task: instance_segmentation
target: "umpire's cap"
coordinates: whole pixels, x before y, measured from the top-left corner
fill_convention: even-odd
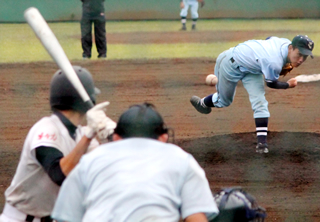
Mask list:
[[[155,106],[149,103],[145,103],[141,104],[135,105],[132,106],[120,116],[117,126],[113,132],[117,134],[121,137],[124,138],[139,137],[157,139],[161,135],[168,132],[168,130],[165,126],[164,122],[160,114],[155,110]]]

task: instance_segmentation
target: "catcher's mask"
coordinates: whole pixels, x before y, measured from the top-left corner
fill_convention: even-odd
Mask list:
[[[265,209],[259,206],[256,201],[254,197],[244,191],[239,187],[232,187],[230,188],[226,188],[221,190],[215,194],[214,193],[214,198],[220,211],[217,217],[209,222],[263,222],[266,217],[266,213]]]
[[[141,104],[135,105],[132,106],[120,116],[117,126],[114,131],[118,135],[123,138],[140,137],[147,138],[158,139],[159,136],[167,133],[174,138],[173,130],[167,128],[160,114],[156,110],[154,105],[150,103],[145,103]],[[172,132],[170,135],[169,131]]]

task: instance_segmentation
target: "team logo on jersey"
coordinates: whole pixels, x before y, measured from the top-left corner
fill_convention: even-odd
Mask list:
[[[46,133],[45,135],[43,132],[38,135],[38,140],[46,139],[47,140],[51,140],[55,141],[57,138],[56,134],[50,134]]]

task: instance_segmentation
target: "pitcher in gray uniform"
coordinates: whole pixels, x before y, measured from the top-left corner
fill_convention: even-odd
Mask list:
[[[314,47],[314,43],[307,35],[298,35],[293,38],[292,43],[289,39],[274,37],[269,37],[265,40],[249,40],[221,53],[217,58],[214,72],[218,79],[216,87],[217,92],[203,98],[196,96],[192,96],[190,100],[191,104],[195,107],[198,112],[205,114],[209,114],[212,107],[221,108],[229,106],[233,101],[236,90],[237,82],[242,81],[244,87],[248,93],[255,119],[257,140],[256,152],[261,153],[269,153],[267,142],[268,120],[270,116],[268,108],[268,103],[265,97],[264,79],[268,87],[276,89],[283,89],[294,88],[297,84],[297,80],[293,77],[286,82],[277,81],[280,75],[285,75],[295,67],[299,67],[310,55],[313,59],[312,51]]]

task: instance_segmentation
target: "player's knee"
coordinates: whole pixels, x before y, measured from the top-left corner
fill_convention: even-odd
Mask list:
[[[270,114],[268,108],[268,103],[264,103],[266,104],[263,104],[252,106],[252,109],[254,113],[254,118],[265,118],[270,117]]]

